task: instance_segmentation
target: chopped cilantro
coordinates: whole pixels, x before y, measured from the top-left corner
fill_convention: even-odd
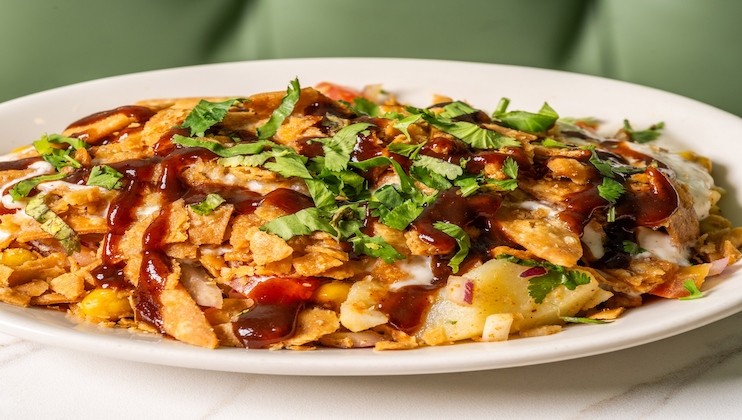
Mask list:
[[[42,194],[38,194],[29,201],[25,209],[25,213],[41,224],[40,228],[45,232],[49,234],[60,242],[66,253],[70,255],[80,250],[80,241],[76,232],[60,217],[50,209],[46,202],[46,195]]]
[[[587,273],[578,270],[574,270],[561,266],[545,262],[521,259],[510,255],[503,254],[496,257],[499,259],[504,259],[513,263],[530,267],[543,267],[547,269],[547,273],[539,276],[534,276],[529,279],[528,292],[537,304],[542,303],[547,295],[559,286],[563,285],[570,290],[574,290],[577,286],[590,283],[591,279]]]
[[[454,180],[455,179],[463,174],[463,169],[458,165],[453,164],[443,160],[424,155],[419,157],[413,162],[413,166],[417,166],[425,168],[432,172],[442,176],[450,180]]]
[[[315,207],[310,207],[295,213],[277,218],[261,226],[260,230],[277,235],[283,239],[288,240],[295,236],[306,235],[316,231],[323,231],[335,236],[337,232],[329,222],[325,216],[323,211]]]
[[[90,186],[99,186],[110,190],[119,189],[123,186],[121,180],[124,175],[107,165],[97,165],[92,168],[86,184]]]
[[[401,254],[381,237],[366,235],[360,232],[356,232],[356,235],[349,239],[349,241],[353,246],[354,252],[378,258],[381,258],[386,262],[391,264],[398,260],[404,259],[404,255]]]
[[[520,147],[521,145],[518,141],[510,137],[504,136],[494,131],[483,128],[476,124],[462,121],[448,124],[439,122],[433,123],[439,129],[458,138],[476,149],[499,149],[505,147]]]
[[[452,269],[453,273],[458,273],[460,265],[464,260],[468,254],[471,244],[469,236],[462,228],[457,225],[445,222],[435,222],[433,225],[435,229],[439,230],[455,239],[459,248],[459,249],[450,260],[448,264]]]
[[[629,137],[631,141],[638,143],[645,143],[650,142],[657,139],[661,135],[661,131],[664,127],[664,122],[661,122],[654,124],[645,130],[634,130],[628,120],[624,118],[623,125],[623,130]]]
[[[199,147],[208,149],[221,157],[232,157],[242,155],[254,155],[260,153],[268,147],[274,149],[278,148],[284,150],[288,148],[267,140],[261,140],[249,143],[243,143],[230,147],[216,141],[200,138],[187,137],[175,134],[172,139],[174,144],[190,147]]]
[[[190,129],[190,136],[203,137],[207,130],[224,119],[232,105],[239,100],[236,98],[231,98],[222,102],[212,102],[205,100],[201,100],[191,111],[185,119],[181,127]]]
[[[324,181],[317,179],[304,179],[305,182],[316,207],[321,208],[334,206],[336,203],[335,197],[337,196]]]
[[[687,279],[683,284],[684,288],[689,292],[689,296],[678,298],[681,300],[692,300],[702,298],[703,294],[692,279]]]
[[[63,179],[66,175],[62,173],[57,173],[55,174],[38,176],[23,180],[17,183],[8,191],[13,200],[16,201],[28,196],[31,190],[39,184],[43,182]]]
[[[199,203],[190,204],[190,208],[196,213],[203,216],[209,215],[226,200],[219,195],[214,193],[210,193]]]
[[[351,154],[357,143],[357,138],[360,133],[373,125],[368,123],[356,123],[345,127],[338,131],[332,138],[316,139],[322,143],[325,159],[325,167],[332,171],[340,171],[346,169],[350,160]]]
[[[543,140],[541,144],[543,147],[554,148],[563,148],[567,147],[567,145],[552,138],[548,137]]]
[[[415,159],[420,151],[424,145],[424,143],[416,144],[392,143],[386,147],[390,152],[394,153],[413,159]]]
[[[410,174],[425,185],[436,190],[442,190],[450,188],[451,184],[446,177],[429,169],[419,165],[413,165],[410,169]]]
[[[467,176],[458,178],[454,181],[454,185],[459,186],[462,197],[466,197],[470,196],[479,190],[480,186],[480,177],[474,176]]]
[[[447,104],[443,107],[443,112],[440,113],[439,116],[444,118],[453,119],[461,116],[473,114],[478,112],[478,110],[473,108],[467,104],[463,102],[459,101],[455,101]]]
[[[55,169],[60,170],[65,167],[79,168],[83,166],[71,156],[75,150],[86,148],[87,144],[80,139],[62,136],[57,134],[43,135],[39,140],[32,143],[34,147],[44,160],[51,164]],[[64,149],[52,146],[55,144],[69,144],[71,147]]]
[[[510,157],[507,157],[504,162],[502,170],[504,174],[508,176],[512,179],[517,179],[518,175],[518,165],[516,161]]]
[[[517,111],[505,112],[509,103],[509,99],[503,98],[498,105],[497,109],[493,114],[493,118],[497,120],[506,127],[513,128],[521,131],[532,132],[544,132],[553,126],[560,116],[545,102],[537,113],[533,113],[522,111]]]
[[[286,93],[278,107],[273,111],[269,120],[263,125],[257,129],[258,138],[263,140],[272,137],[278,130],[286,118],[292,113],[294,108],[300,97],[301,90],[298,78],[294,78],[288,86]]]
[[[379,105],[365,98],[361,97],[357,97],[353,99],[353,104],[348,104],[349,108],[357,115],[363,116],[364,115],[372,117],[376,117],[380,116],[381,112],[380,113]]]
[[[399,130],[410,140],[413,140],[408,130],[410,125],[414,124],[422,118],[422,114],[414,114],[404,118],[398,121],[393,127]]]
[[[624,240],[622,243],[622,247],[623,251],[633,256],[633,255],[637,255],[647,251],[646,250],[642,248],[636,243],[632,241],[628,240]]]
[[[598,192],[601,197],[610,203],[613,204],[625,193],[625,189],[623,185],[617,181],[610,178],[604,177],[601,184],[597,186]]]
[[[559,318],[567,323],[571,323],[594,324],[607,324],[613,321],[596,319],[585,317],[581,317],[563,316]]]

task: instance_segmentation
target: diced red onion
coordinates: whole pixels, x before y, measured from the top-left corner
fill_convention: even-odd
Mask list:
[[[456,303],[470,305],[473,303],[474,287],[474,282],[468,278],[460,276],[449,276],[447,284],[447,289],[448,299]]]
[[[726,258],[719,259],[711,262],[710,265],[708,276],[714,276],[722,273],[727,266],[729,262],[729,257],[724,257]]]
[[[546,268],[537,266],[538,267],[532,267],[527,269],[520,274],[521,278],[537,276],[543,275],[547,273],[547,269]]]

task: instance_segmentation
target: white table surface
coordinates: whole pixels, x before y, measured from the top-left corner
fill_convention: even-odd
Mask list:
[[[161,366],[125,361],[42,345],[0,333],[0,418],[68,419],[165,418],[189,419],[316,418],[370,419],[445,418],[548,418],[552,419],[637,418],[739,418],[742,406],[742,313],[669,339],[621,351],[569,361],[524,367],[465,373],[384,377],[292,377],[218,372]]]

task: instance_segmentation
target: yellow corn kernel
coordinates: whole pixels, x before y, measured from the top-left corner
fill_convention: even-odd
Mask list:
[[[9,248],[4,250],[0,256],[0,264],[2,264],[14,268],[19,266],[28,261],[32,260],[36,258],[35,254],[31,251],[23,248]]]
[[[326,305],[337,309],[347,298],[351,286],[348,283],[340,281],[333,281],[322,285],[314,292],[314,301],[322,305]]]
[[[79,308],[83,315],[91,321],[114,321],[133,314],[131,306],[128,299],[128,292],[114,289],[104,289],[100,288],[91,291],[79,304]]]

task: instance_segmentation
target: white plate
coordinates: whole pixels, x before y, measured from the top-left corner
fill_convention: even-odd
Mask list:
[[[192,96],[231,96],[285,89],[289,80],[297,76],[305,87],[324,80],[355,87],[379,83],[405,101],[420,106],[428,105],[436,92],[467,101],[490,112],[502,95],[511,98],[511,109],[537,110],[545,100],[563,116],[594,116],[604,120],[609,129],[619,127],[624,117],[640,129],[663,120],[666,124],[665,136],[678,148],[690,147],[714,160],[716,181],[729,192],[722,207],[737,225],[742,224],[737,186],[742,185],[742,167],[736,160],[742,151],[739,140],[742,130],[741,118],[683,97],[640,86],[595,77],[537,69],[498,65],[422,60],[378,59],[309,59],[246,62],[165,70],[104,79],[47,91],[0,104],[0,120],[4,150],[33,141],[45,132],[57,132],[79,117],[146,98]],[[557,335],[513,340],[501,343],[468,343],[406,351],[383,352],[328,349],[306,352],[229,349],[206,350],[163,339],[116,330],[76,325],[57,312],[38,309],[24,309],[0,304],[0,330],[30,340],[129,360],[202,369],[258,373],[302,375],[391,375],[467,371],[520,366],[589,356],[647,343],[697,328],[738,312],[742,307],[742,274],[733,269],[707,283],[705,298],[691,301],[663,300],[632,310],[611,325],[572,325]]]

